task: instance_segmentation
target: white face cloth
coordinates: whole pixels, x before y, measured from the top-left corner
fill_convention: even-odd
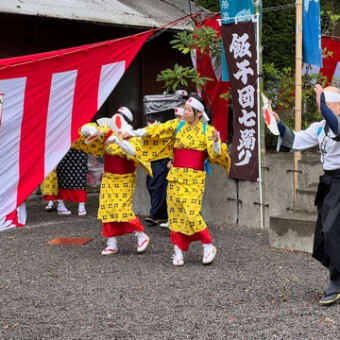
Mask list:
[[[192,97],[191,97],[186,101],[186,105],[187,104],[191,106],[197,110],[201,112],[202,112],[202,119],[204,122],[208,122],[210,120],[204,109],[204,108],[203,104],[196,99]]]
[[[340,94],[339,94],[335,92],[324,91],[325,98],[326,102],[340,102]]]

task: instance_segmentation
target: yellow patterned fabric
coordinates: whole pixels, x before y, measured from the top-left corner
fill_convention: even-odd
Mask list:
[[[101,219],[103,223],[112,222],[126,222],[135,218],[135,215],[132,209],[133,207],[133,199],[136,183],[136,172],[122,175],[104,172],[101,185],[98,214],[98,219]],[[148,174],[152,175],[151,164],[143,158],[142,151],[142,143],[141,139],[137,137],[129,139],[130,144],[134,147],[136,154],[134,157],[127,154],[116,144],[105,144],[105,136],[111,130],[108,128],[95,126],[103,132],[103,135],[86,145],[84,142],[85,138],[81,135],[72,146],[72,147],[92,154],[96,156],[104,156],[104,153],[114,156],[125,158],[134,161],[136,166],[141,165]]]
[[[143,158],[144,158],[149,161],[155,161],[166,158],[173,158],[173,144],[174,142],[172,138],[165,138],[163,139],[146,137],[142,139]]]
[[[228,148],[226,143],[221,143],[221,154],[216,156],[215,158],[210,160],[211,163],[213,164],[217,164],[221,166],[225,169],[227,174],[229,174],[230,170],[231,162],[230,157],[228,153]]]
[[[105,152],[105,145],[104,143],[106,134],[111,130],[107,127],[98,127],[97,124],[93,123],[85,124],[85,125],[94,126],[102,132],[102,135],[88,144],[85,144],[85,137],[81,135],[80,131],[79,134],[79,138],[74,141],[71,147],[71,148],[83,151],[97,157],[103,157],[103,156]]]
[[[55,169],[54,170],[50,172],[50,173],[44,180],[41,184],[41,190],[43,195],[45,196],[50,195],[57,196],[58,194],[58,189],[59,191],[58,184],[57,173]]]
[[[205,184],[206,172],[187,168],[180,168],[172,167],[168,175],[167,203],[168,207],[169,225],[170,230],[188,235],[192,235],[205,229],[207,226],[201,215],[201,207]],[[206,127],[206,134],[204,134],[203,125],[201,121],[193,128],[186,122],[184,126],[176,133],[176,129],[180,121],[175,119],[155,126],[152,125],[146,128],[146,136],[163,140],[169,138],[174,139],[174,147],[177,148],[206,151],[208,156],[209,161],[228,166],[230,161],[227,152],[226,145],[222,147],[222,155],[217,154],[213,148],[213,137],[212,135],[214,128],[208,125]]]
[[[167,193],[168,219],[170,230],[183,233],[187,235],[191,235],[197,232],[204,230],[207,226],[201,215],[201,208],[205,185],[205,179],[206,175],[204,171],[200,171],[192,169],[171,167],[167,178],[168,182]]]
[[[103,223],[110,222],[126,222],[135,218],[135,215],[132,209],[133,205],[133,196],[136,184],[136,173],[120,175],[104,172],[100,190],[100,198],[98,214],[98,219],[101,219]]]

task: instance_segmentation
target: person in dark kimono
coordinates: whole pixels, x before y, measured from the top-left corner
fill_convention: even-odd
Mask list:
[[[319,145],[321,156],[321,161],[324,172],[320,179],[315,200],[315,205],[317,206],[318,216],[316,224],[314,239],[313,252],[312,256],[329,270],[329,282],[320,301],[320,305],[330,305],[340,299],[340,91],[337,87],[330,86],[323,89],[318,83],[315,87],[317,100],[323,119],[310,125],[307,129],[298,132],[294,132],[284,125],[277,113],[273,112],[278,124],[281,141],[281,151],[287,151],[291,150],[295,151],[304,150]]]
[[[48,200],[49,202],[45,209],[47,211],[51,211],[55,210],[53,202],[57,200],[57,213],[60,215],[70,215],[71,211],[66,207],[64,201],[72,201],[78,203],[78,215],[82,216],[86,215],[85,203],[87,199],[86,184],[86,177],[88,169],[87,164],[88,157],[87,153],[71,148],[58,165],[56,169],[52,171],[49,175],[43,182],[41,186],[44,200]]]

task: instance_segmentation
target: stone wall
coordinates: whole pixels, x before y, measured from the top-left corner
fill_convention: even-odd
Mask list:
[[[299,189],[303,191],[310,190],[309,194],[297,196],[298,200],[298,205],[294,199],[294,157],[293,153],[268,153],[263,156],[262,168],[263,182],[263,222],[264,228],[269,228],[269,221],[271,216],[284,215],[295,209],[304,210],[311,212],[315,210],[312,203],[311,199],[314,195],[318,178],[322,171],[318,154],[312,154],[302,153],[301,161],[299,161],[299,170],[303,172],[298,174],[298,179]],[[251,227],[261,227],[260,200],[259,194],[260,186],[258,182],[239,181],[231,179],[227,176],[222,168],[212,164],[212,174],[207,176],[206,187],[202,211],[203,215],[208,222],[233,224],[236,223]],[[150,207],[150,200],[146,187],[145,173],[139,169],[138,173],[137,186],[135,197],[135,210],[137,214],[148,215]]]

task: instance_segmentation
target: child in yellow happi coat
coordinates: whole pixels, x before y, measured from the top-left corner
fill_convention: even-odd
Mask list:
[[[89,123],[84,125],[80,130],[81,135],[71,147],[82,150],[99,157],[104,156],[104,172],[101,185],[98,218],[102,220],[102,234],[107,240],[107,247],[102,251],[102,255],[111,255],[118,251],[117,241],[116,237],[134,232],[138,239],[137,252],[141,253],[146,249],[149,243],[149,238],[144,232],[144,228],[139,219],[133,212],[133,197],[136,185],[136,166],[140,165],[150,174],[152,174],[149,162],[143,161],[142,157],[141,142],[140,138],[132,138],[128,141],[120,141],[112,132],[109,127],[100,127],[93,123]],[[132,118],[132,114],[128,109],[123,107],[119,112]],[[92,135],[94,138],[89,144],[85,144],[85,136],[90,140]]]
[[[230,159],[227,153],[226,144],[221,144],[218,132],[206,123],[209,119],[205,111],[203,102],[200,97],[190,97],[184,107],[183,120],[174,119],[162,124],[151,126],[131,132],[124,137],[134,136],[142,136],[156,138],[160,140],[170,138],[174,140],[174,157],[173,164],[168,175],[167,201],[169,220],[169,228],[171,232],[171,241],[174,246],[175,253],[173,257],[173,264],[179,266],[184,264],[183,251],[187,251],[190,243],[194,241],[200,241],[203,245],[203,264],[212,263],[216,254],[216,250],[206,224],[201,215],[201,208],[205,184],[206,172],[203,164],[208,160],[223,166],[229,171]]]

